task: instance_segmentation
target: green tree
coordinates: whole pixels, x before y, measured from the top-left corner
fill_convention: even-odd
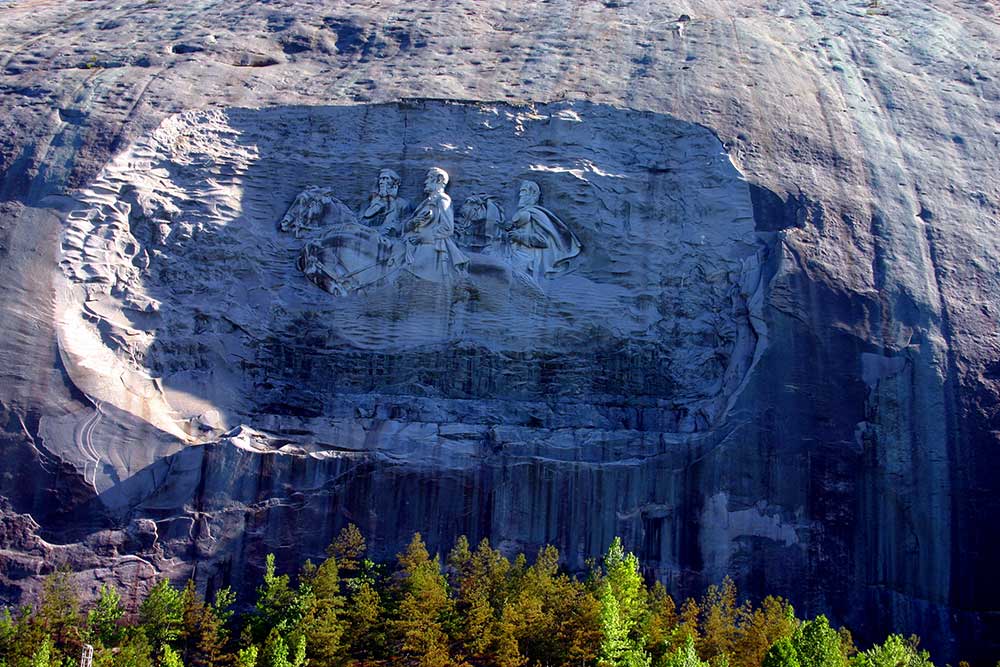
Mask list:
[[[696,650],[694,640],[690,634],[684,636],[682,643],[670,653],[666,654],[660,663],[657,667],[710,667],[710,663],[701,660]]]
[[[686,640],[690,637],[696,645],[700,640],[701,634],[699,630],[701,610],[697,602],[692,598],[687,598],[681,605],[677,618],[677,623],[673,631],[668,638],[665,645],[665,653],[674,653],[686,644]]]
[[[260,667],[291,667],[288,652],[288,647],[284,638],[277,628],[272,628],[266,638],[258,660]]]
[[[184,667],[184,662],[181,658],[181,654],[174,650],[167,645],[164,645],[163,650],[160,656],[160,667]]]
[[[353,574],[358,571],[367,548],[366,540],[355,524],[351,523],[342,530],[334,541],[327,549],[327,555],[335,558],[341,571],[347,574]]]
[[[627,611],[627,616],[634,625],[638,626],[644,615],[645,611],[644,599],[645,595],[644,585],[639,569],[639,560],[634,554],[625,552],[620,538],[615,537],[604,556],[604,575],[602,583],[609,586],[613,595]]]
[[[604,560],[605,573],[600,585],[600,621],[602,637],[599,654],[599,664],[608,667],[647,667],[650,663],[650,656],[645,650],[646,639],[642,633],[646,613],[644,585],[639,570],[639,563],[636,555],[625,552],[620,539],[616,537],[610,546]]]
[[[345,607],[344,618],[345,626],[351,629],[346,642],[349,654],[359,660],[366,660],[382,658],[388,653],[388,647],[385,608],[375,580],[366,576],[354,587]]]
[[[228,608],[235,599],[228,587],[217,592],[214,604],[208,604],[197,590],[193,580],[189,580],[181,594],[182,622],[179,638],[181,646],[181,658],[187,667],[215,667],[228,661],[226,650],[229,634],[226,624],[229,615]]]
[[[912,637],[908,640],[897,634],[891,634],[884,642],[858,654],[851,661],[851,667],[935,667],[930,659],[929,653],[918,648],[919,642],[916,637]]]
[[[113,586],[105,584],[101,586],[99,597],[93,608],[87,614],[88,641],[98,643],[104,647],[116,647],[122,639],[123,634],[122,621],[125,611],[120,594]]]
[[[460,535],[456,540],[455,545],[449,553],[446,560],[447,568],[450,574],[452,586],[457,589],[460,587],[462,579],[468,576],[471,565],[472,555],[468,538],[464,535]]]
[[[393,625],[398,651],[409,663],[427,667],[441,667],[453,664],[449,652],[449,638],[444,628],[443,621],[452,610],[452,601],[449,596],[446,581],[440,570],[438,558],[431,559],[419,533],[415,533],[411,542],[405,551],[398,556],[400,568],[399,575],[400,600],[397,619]]]
[[[239,650],[236,657],[236,667],[257,667],[258,653],[258,649],[254,644]]]
[[[43,632],[50,636],[51,642],[50,650],[53,661],[61,661],[61,654],[65,653],[75,657],[82,645],[79,600],[68,569],[61,568],[46,577],[43,583],[40,603],[33,620]]]
[[[842,626],[837,630],[840,642],[841,653],[849,660],[859,652],[853,640],[853,636],[850,630],[846,627]]]
[[[123,636],[116,651],[103,651],[95,654],[95,664],[99,667],[154,667],[152,646],[141,628],[127,627],[123,631]]]
[[[141,605],[135,624],[126,623],[121,597],[112,586],[102,586],[98,600],[82,619],[68,572],[61,570],[45,580],[37,608],[0,609],[0,667],[74,667],[82,639],[95,644],[94,667],[347,667],[403,663],[415,667],[619,667],[934,667],[927,652],[919,649],[918,639],[893,635],[859,654],[847,628],[833,629],[824,615],[807,622],[798,621],[789,602],[769,596],[757,608],[746,601],[737,607],[735,588],[729,580],[709,588],[699,602],[688,598],[679,610],[663,585],[644,586],[638,559],[614,539],[603,560],[589,562],[586,580],[560,570],[558,550],[547,545],[530,566],[522,553],[511,562],[484,539],[474,549],[461,537],[448,555],[444,572],[437,556],[431,557],[418,533],[399,557],[397,571],[389,578],[384,567],[364,558],[363,537],[350,526],[328,550],[356,561],[352,575],[343,577],[335,555],[316,565],[305,563],[294,588],[288,576],[276,573],[273,554],[268,559],[253,611],[243,616],[242,650],[230,655],[229,627],[235,595],[228,589],[220,590],[210,605],[191,581],[181,592],[164,580],[157,582]]]
[[[173,649],[168,645],[164,645],[162,649],[160,667],[184,667],[184,663],[179,653]]]
[[[762,667],[801,667],[798,656],[798,652],[791,638],[787,637],[783,637],[777,641],[767,650],[762,662]]]
[[[651,655],[654,664],[658,664],[669,648],[670,641],[677,631],[678,622],[676,604],[661,582],[655,582],[648,594],[647,603],[647,613],[643,632],[646,637],[646,649]]]
[[[760,608],[745,605],[739,609],[738,629],[733,654],[733,667],[758,667],[771,646],[780,640],[791,638],[799,624],[792,606],[782,598],[769,596],[762,601]]]
[[[10,659],[15,655],[15,650],[17,642],[17,626],[8,608],[5,607],[0,610],[0,665],[6,666],[14,661]]]
[[[506,621],[512,625],[522,653],[529,663],[555,666],[591,663],[597,659],[597,651],[602,637],[600,622],[601,606],[599,601],[584,584],[559,572],[559,551],[550,545],[541,549],[534,563],[527,567],[522,556],[517,558],[512,568],[513,577],[512,602],[507,611]]]
[[[274,554],[268,554],[265,559],[265,570],[262,585],[258,587],[254,613],[248,620],[247,626],[255,643],[264,642],[275,629],[284,637],[298,627],[303,615],[303,600],[292,587],[288,574],[277,575]]]
[[[509,561],[498,551],[493,549],[487,538],[481,541],[474,552],[469,550],[466,538],[461,536],[447,558],[452,576],[452,586],[456,593],[456,609],[460,618],[456,633],[466,656],[476,664],[518,667],[526,661],[520,653],[511,616],[506,610],[511,587],[510,579],[511,569]]]
[[[737,638],[737,621],[736,588],[732,580],[726,576],[721,586],[710,586],[702,600],[701,607],[703,617],[702,626],[702,635],[698,644],[699,654],[709,661],[723,657],[727,660],[733,654]]]
[[[54,663],[55,653],[51,636],[46,634],[37,649],[33,653],[30,663],[30,667],[52,667],[59,664],[57,660]]]
[[[154,585],[140,607],[139,612],[140,624],[156,655],[165,656],[164,648],[179,639],[183,623],[183,606],[180,592],[173,588],[168,579],[162,579]]]
[[[801,667],[846,667],[847,659],[842,648],[841,635],[830,626],[827,618],[823,615],[819,615],[814,620],[804,622],[796,632],[792,640],[795,647],[798,659]]]
[[[294,645],[294,650],[290,653],[288,645],[279,630],[274,627],[268,635],[260,652],[258,660],[258,667],[304,667],[306,658],[306,641],[303,636],[299,636]]]
[[[651,660],[650,656],[638,642],[630,636],[632,622],[628,618],[628,613],[614,595],[610,586],[604,585],[600,598],[601,608],[600,620],[602,636],[599,652],[598,664],[602,667],[649,667]]]
[[[521,653],[516,632],[517,627],[510,609],[505,605],[498,621],[494,638],[494,662],[497,667],[521,667],[527,662],[527,658]]]
[[[300,628],[308,647],[307,656],[312,667],[330,667],[339,663],[343,657],[344,649],[342,642],[344,631],[343,617],[344,613],[344,599],[341,594],[337,560],[331,556],[307,576],[300,577],[299,596],[303,606],[303,615]]]

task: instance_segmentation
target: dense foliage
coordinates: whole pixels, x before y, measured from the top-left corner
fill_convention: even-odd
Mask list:
[[[582,579],[560,571],[558,550],[550,546],[541,550],[531,565],[522,554],[511,562],[485,539],[473,549],[463,536],[443,561],[431,555],[417,533],[392,570],[365,558],[365,540],[352,525],[341,533],[320,565],[307,562],[295,578],[276,572],[274,557],[269,555],[253,608],[237,617],[231,611],[236,599],[228,588],[217,592],[207,602],[191,581],[180,591],[165,580],[158,582],[134,609],[127,609],[118,590],[105,586],[90,610],[82,611],[67,571],[49,575],[37,606],[0,613],[0,667],[76,667],[84,643],[94,646],[94,667],[340,667],[387,664],[451,667],[595,666],[604,667],[932,667],[928,654],[918,649],[916,640],[892,635],[882,644],[858,653],[848,631],[833,629],[824,616],[802,622],[785,600],[769,596],[758,605],[737,602],[737,593],[730,579],[710,588],[700,600],[687,599],[679,606],[661,584],[647,585],[640,573],[640,562],[615,539],[602,560]]]

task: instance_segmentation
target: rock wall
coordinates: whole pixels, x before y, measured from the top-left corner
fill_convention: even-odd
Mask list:
[[[620,534],[657,576],[689,594],[731,572],[744,592],[786,594],[803,614],[824,612],[859,629],[862,641],[891,630],[920,633],[940,661],[995,659],[999,590],[992,564],[1000,544],[987,518],[997,513],[998,327],[997,62],[989,45],[1000,41],[995,8],[987,3],[727,3],[422,3],[150,2],[9,4],[3,9],[0,135],[0,447],[2,592],[11,601],[37,588],[40,575],[67,561],[87,586],[108,579],[137,592],[158,572],[203,583],[249,582],[269,549],[287,566],[318,553],[342,524],[357,522],[387,557],[417,528],[443,549],[457,533],[489,537],[514,551],[553,541],[575,567]],[[431,165],[449,170],[456,215],[467,197],[491,193],[512,219],[522,179],[539,183],[542,201],[577,236],[583,250],[552,278],[524,282],[501,260],[457,238],[471,260],[468,275],[429,286],[407,276],[340,296],[322,291],[296,267],[304,245],[319,239],[281,231],[279,222],[302,189],[322,185],[354,212],[365,203],[382,166],[400,172],[400,193],[416,204]]]

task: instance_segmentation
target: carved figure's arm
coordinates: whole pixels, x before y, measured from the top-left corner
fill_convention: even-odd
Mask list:
[[[434,230],[434,236],[435,240],[439,240],[446,239],[454,235],[455,228],[454,219],[450,207],[442,207],[439,218],[439,223]]]
[[[527,209],[521,209],[513,216],[509,230],[510,237],[513,242],[526,247],[533,248],[544,248],[548,245],[544,238],[535,230],[531,224],[532,217],[531,212]]]
[[[363,212],[362,217],[369,218],[374,216],[387,210],[386,203],[375,193],[373,193],[370,199],[367,207]]]

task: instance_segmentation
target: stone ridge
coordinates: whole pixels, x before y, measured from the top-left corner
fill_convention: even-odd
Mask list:
[[[378,3],[219,0],[62,3],[10,0],[0,10],[0,327],[1,496],[16,541],[4,543],[3,594],[12,600],[38,586],[38,575],[62,559],[73,563],[89,586],[111,571],[149,578],[152,568],[181,577],[199,551],[179,549],[202,526],[197,494],[185,514],[153,503],[133,510],[122,470],[144,471],[146,488],[159,488],[165,466],[202,452],[240,451],[252,461],[269,460],[223,443],[180,448],[190,432],[170,433],[150,425],[159,415],[93,401],[57,335],[66,298],[61,255],[74,188],[90,185],[113,158],[175,114],[191,110],[370,104],[417,96],[533,103],[568,101],[635,109],[712,129],[747,182],[756,231],[776,236],[763,268],[772,276],[755,330],[768,332],[766,344],[720,426],[701,432],[713,446],[679,448],[668,466],[616,463],[599,471],[582,463],[518,462],[514,479],[486,466],[469,478],[422,476],[384,460],[350,483],[344,498],[386,497],[404,523],[415,524],[443,498],[458,498],[481,534],[495,534],[491,506],[540,506],[549,521],[498,510],[497,518],[526,534],[552,536],[566,553],[603,552],[605,536],[619,532],[679,590],[692,591],[730,571],[749,594],[785,593],[803,614],[825,612],[860,629],[860,637],[919,631],[939,662],[995,659],[1000,586],[993,565],[1000,543],[985,517],[997,515],[1000,313],[998,154],[995,150],[1000,67],[991,45],[1000,42],[996,6],[950,0],[921,3],[809,2],[582,3],[577,0],[425,3],[399,0]],[[291,544],[266,515],[296,505],[282,501],[264,511],[245,534],[256,546]],[[143,326],[141,309],[103,333],[101,347],[126,345],[116,334]],[[555,415],[528,415],[521,429],[557,426]],[[176,361],[220,352],[176,347]],[[108,321],[116,311],[96,310],[72,321]],[[360,519],[340,505],[332,505],[333,523]],[[248,553],[233,569],[259,567],[258,554]],[[92,449],[108,441],[118,453],[105,460]],[[586,536],[570,530],[587,521],[596,525]],[[169,542],[163,561],[144,557]],[[174,362],[166,349],[157,360],[168,371]],[[100,356],[86,356],[99,371],[109,366]],[[466,525],[439,528],[441,539]],[[139,366],[159,368],[139,354]]]

